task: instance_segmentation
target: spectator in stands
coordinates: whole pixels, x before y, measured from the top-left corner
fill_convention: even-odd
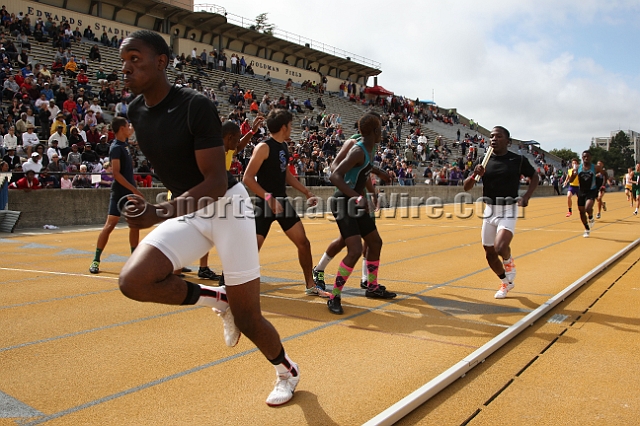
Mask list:
[[[98,126],[103,125],[106,123],[103,114],[99,111],[95,113],[96,119]],[[115,109],[112,106],[111,110]]]
[[[86,126],[91,127],[91,125],[95,125],[94,126],[98,124],[97,120],[96,115],[93,109],[89,109],[85,115],[84,120],[85,127]]]
[[[101,173],[101,181],[96,184],[96,188],[110,188],[115,180],[112,173],[112,165],[108,160],[103,163],[103,169]]]
[[[11,147],[7,149],[7,152],[5,156],[3,156],[2,160],[8,164],[9,170],[9,171],[13,171],[16,167],[20,167],[21,165],[21,161],[20,157],[16,154],[16,149],[15,147]]]
[[[107,136],[105,135],[101,135],[100,137],[100,141],[95,147],[95,151],[98,156],[103,159],[109,156],[109,152],[110,146],[107,140]]]
[[[89,78],[86,73],[85,69],[80,68],[79,72],[76,78],[78,86],[76,87],[84,89],[87,93],[91,91],[92,87],[89,83]]]
[[[308,99],[304,101],[304,105],[308,110],[313,111],[314,109],[314,108],[310,100],[310,98],[306,98]]]
[[[51,69],[54,73],[60,73],[64,71],[64,65],[63,61],[59,58],[55,58],[52,64]]]
[[[88,70],[88,62],[85,57],[86,56],[81,56],[80,60],[77,61],[77,65],[79,70],[84,70],[85,72],[85,74]]]
[[[44,30],[41,24],[36,24],[33,34],[34,39],[39,42],[49,42],[48,38],[45,34]]]
[[[29,157],[29,158],[26,162],[22,164],[22,170],[25,172],[30,171],[34,171],[37,175],[43,167],[41,160],[40,154],[36,152],[32,152]]]
[[[96,97],[94,97],[92,103],[89,107],[89,110],[93,111],[95,113],[99,112],[102,113],[103,111],[99,103],[99,99]]]
[[[25,66],[29,64],[29,51],[25,49],[22,49],[17,58],[17,61],[20,67],[27,67]]]
[[[101,62],[101,53],[100,53],[98,45],[93,45],[90,50],[89,53],[89,59],[92,61],[96,61]]]
[[[245,73],[252,76],[255,74],[253,69],[250,63],[246,66]]]
[[[103,45],[108,47],[110,46],[110,42],[109,37],[105,30],[101,36],[100,41]]]
[[[47,82],[46,81],[43,85],[43,87],[40,92],[40,93],[44,95],[46,100],[49,101],[53,99],[54,98],[54,94],[52,89],[50,88],[50,84]]]
[[[115,82],[119,82],[120,78],[117,70],[113,70],[107,77],[107,81],[111,83],[112,82],[117,83]]]
[[[66,64],[64,68],[66,75],[70,78],[75,79],[77,75],[78,69],[77,64],[75,61],[75,57],[71,56]]]
[[[72,181],[72,186],[75,188],[92,188],[93,186],[91,182],[91,177],[88,173],[87,165],[82,164],[79,168],[79,173],[75,175]]]
[[[22,134],[26,132],[27,130],[27,124],[29,124],[27,119],[27,115],[25,111],[20,114],[20,119],[15,123],[16,133],[16,134],[21,141],[22,139]]]
[[[52,175],[48,169],[45,168],[41,170],[39,176],[39,180],[41,188],[48,189],[60,188],[60,184],[58,178],[54,175]]]
[[[48,144],[53,146],[53,140],[57,140],[58,146],[63,156],[67,156],[69,152],[69,146],[68,139],[64,132],[66,126],[57,120],[54,123],[56,131],[49,137]]]
[[[38,135],[34,132],[35,126],[31,122],[26,125],[26,131],[21,135],[23,148],[28,156],[30,156],[35,146],[39,144],[39,139]]]
[[[88,128],[90,129],[86,134],[86,139],[87,143],[90,143],[94,145],[94,146],[100,142],[100,133],[96,124],[93,125]]]
[[[145,158],[137,170],[137,174],[134,175],[134,179],[138,186],[147,187],[152,187],[152,177],[151,170],[146,159]]]
[[[71,151],[68,153],[66,162],[70,171],[73,170],[78,170],[78,168],[81,163],[81,153],[80,153],[77,145],[74,143],[71,147]]]
[[[25,173],[25,176],[10,184],[8,188],[15,189],[19,189],[28,190],[39,189],[41,188],[40,184],[38,180],[35,176],[37,174],[32,170],[30,170]]]
[[[83,163],[90,163],[93,165],[99,163],[100,159],[99,155],[92,149],[92,145],[90,143],[86,143],[84,147],[84,151],[82,152],[81,157]]]
[[[92,30],[90,25],[89,24],[85,30],[84,29],[83,35],[87,40],[92,41],[96,41],[94,32]]]
[[[126,118],[127,116],[128,104],[128,100],[126,99],[121,99],[121,101],[117,103],[115,107],[115,111],[116,115],[122,117]],[[217,101],[215,101],[215,95],[213,95],[214,99],[212,99],[216,105]]]
[[[40,159],[40,164],[41,164],[43,168],[47,168],[48,165],[50,160],[46,152],[45,151],[45,147],[43,144],[39,143],[35,145],[34,152],[35,152],[39,155]]]
[[[72,125],[70,129],[68,138],[68,142],[71,146],[75,145],[78,147],[78,151],[81,155],[83,153],[86,145],[92,145],[86,142],[80,137],[77,126]]]
[[[20,86],[16,83],[13,75],[10,75],[4,83],[3,95],[4,99],[13,99],[20,90]]]
[[[51,141],[50,146],[47,151],[47,156],[49,160],[49,162],[53,162],[53,156],[56,155],[59,157],[63,156],[62,155],[61,151],[58,146],[58,141],[59,140],[55,139]]]
[[[5,43],[4,47],[5,49],[5,53],[10,59],[10,60],[14,61],[16,60],[18,56],[18,52],[15,46],[11,40],[10,39]]]
[[[73,41],[77,42],[81,42],[82,40],[83,35],[79,28],[77,26],[73,32],[72,31]]]
[[[77,111],[77,102],[75,101],[71,98],[67,98],[63,103],[63,109],[67,114],[71,114],[72,111],[75,110]],[[82,102],[84,98],[80,97],[76,100],[79,102]]]

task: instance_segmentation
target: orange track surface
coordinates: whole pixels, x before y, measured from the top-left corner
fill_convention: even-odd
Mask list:
[[[235,349],[223,344],[221,322],[209,309],[143,304],[126,299],[117,288],[117,275],[128,253],[127,230],[116,229],[103,255],[101,275],[88,274],[98,230],[55,231],[0,235],[0,319],[3,329],[0,345],[0,424],[103,425],[147,425],[164,424],[357,425],[365,422],[469,354],[640,235],[640,228],[622,193],[606,194],[609,209],[586,240],[577,214],[565,219],[566,197],[533,199],[519,223],[512,247],[518,269],[516,287],[504,301],[493,299],[499,281],[487,268],[480,242],[481,219],[427,218],[423,207],[418,218],[382,218],[377,221],[383,242],[380,282],[400,294],[392,301],[367,300],[359,288],[359,264],[346,286],[343,317],[329,314],[323,299],[306,296],[294,246],[275,225],[261,252],[263,312],[280,333],[288,353],[301,366],[301,380],[293,400],[282,408],[268,408],[264,402],[273,385],[274,369],[245,337]],[[631,348],[639,346],[637,262],[640,250],[633,251],[552,312],[567,316],[561,322],[540,322],[404,420],[402,424],[553,424],[635,424],[640,415],[637,372],[631,371],[637,359]],[[337,226],[327,219],[304,219],[316,263],[329,242],[338,235]],[[213,270],[221,271],[214,249],[210,261]],[[336,258],[326,271],[330,276],[339,266]],[[600,294],[615,282],[605,296]]]

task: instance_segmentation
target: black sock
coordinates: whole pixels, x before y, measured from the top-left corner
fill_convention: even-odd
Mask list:
[[[185,299],[180,305],[195,305],[199,299],[201,292],[201,288],[199,285],[186,281],[187,289],[187,295]]]
[[[571,212],[572,212],[572,208],[568,208],[568,211]]]
[[[279,355],[274,359],[270,361],[275,367],[278,374],[280,375],[288,373],[292,375],[293,377],[297,377],[299,373],[296,368],[294,368],[290,360],[286,355],[284,348],[282,347]]]
[[[202,271],[207,269],[206,265],[205,267],[199,267],[199,271]]]
[[[589,215],[589,220],[592,220],[593,218],[592,214],[590,217]]]
[[[280,354],[274,359],[269,361],[274,365],[278,365],[284,363],[282,362],[286,362],[285,355],[285,351],[283,346],[281,346],[281,350]]]
[[[503,273],[497,276],[501,279],[501,280],[506,278],[506,273]]]

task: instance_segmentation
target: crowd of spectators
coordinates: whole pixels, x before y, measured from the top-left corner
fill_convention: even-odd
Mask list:
[[[27,15],[9,13],[4,5],[0,11],[0,84],[2,88],[2,107],[0,111],[0,156],[5,173],[12,173],[9,187],[30,189],[45,188],[91,188],[105,185],[106,179],[97,181],[96,176],[102,175],[107,168],[110,142],[115,138],[109,126],[111,115],[125,115],[132,94],[122,85],[119,71],[115,69],[106,73],[101,64],[102,58],[98,44],[92,45],[88,59],[74,53],[74,47],[81,41],[99,42],[89,25],[82,34],[79,28],[72,29],[68,22],[55,23],[50,16],[44,20]],[[52,43],[55,53],[51,64],[37,63],[31,59],[29,36],[40,42]],[[142,161],[135,165],[140,170],[139,185],[151,186],[152,169]],[[136,163],[141,155],[134,141],[131,141],[131,153]],[[105,43],[102,39],[104,45],[118,46],[122,38]],[[99,84],[92,86],[90,76]]]
[[[6,168],[13,173],[12,187],[87,188],[109,186],[108,149],[113,136],[106,115],[125,115],[132,96],[121,83],[119,70],[104,71],[100,46],[118,47],[123,40],[103,34],[99,38],[88,25],[82,34],[77,26],[73,31],[68,24],[39,19],[32,23],[31,17],[9,14],[4,7],[0,11],[0,82],[3,88],[3,101],[9,103],[0,113],[1,152]],[[340,114],[328,111],[324,98],[328,79],[320,74],[319,82],[308,80],[301,85],[311,95],[301,100],[292,95],[292,79],[287,80],[283,92],[275,96],[266,91],[260,96],[252,87],[243,87],[233,75],[254,74],[244,56],[215,50],[199,52],[194,48],[189,56],[181,55],[173,57],[173,66],[177,72],[174,85],[194,88],[219,106],[221,95],[233,108],[220,119],[234,121],[245,135],[250,130],[254,119],[259,115],[265,116],[274,108],[287,108],[299,117],[299,130],[289,144],[289,169],[308,186],[329,185],[330,165],[344,142],[356,129],[344,129]],[[440,136],[431,141],[422,131],[422,126],[433,121],[452,126],[461,126],[455,110],[445,111],[432,104],[397,96],[365,96],[364,87],[345,80],[339,87],[338,96],[382,109],[383,140],[373,156],[375,164],[389,175],[392,184],[411,185],[422,183],[433,185],[459,185],[470,174],[473,162],[484,153],[486,142],[482,136],[458,133],[457,140],[452,142]],[[232,174],[241,175],[257,143],[269,137],[266,126],[262,126],[243,151],[234,156],[231,167]],[[52,65],[31,62],[29,56],[29,36],[41,42],[50,42],[56,51]],[[140,186],[152,186],[153,166],[145,161],[133,140],[131,150],[137,173],[136,180]],[[217,88],[209,87],[202,81],[212,69],[231,73],[217,82]],[[558,172],[544,163],[544,155],[534,153],[541,175],[549,178]],[[87,59],[74,53],[75,44],[82,41],[93,42]],[[409,135],[403,140],[403,128],[409,128]]]

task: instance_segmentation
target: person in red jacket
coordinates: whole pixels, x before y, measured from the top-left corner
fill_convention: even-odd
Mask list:
[[[75,101],[71,98],[68,98],[63,104],[63,110],[69,113],[70,113],[74,110],[77,110],[77,105]]]
[[[17,189],[29,190],[36,189],[40,189],[41,186],[37,178],[35,178],[35,171],[31,170],[28,170],[23,178],[22,178],[17,181],[10,184],[8,188]]]
[[[79,73],[77,77],[76,78],[78,86],[78,88],[83,88],[87,91],[91,91],[91,87],[89,84],[89,78],[86,73],[84,69],[81,68]]]

